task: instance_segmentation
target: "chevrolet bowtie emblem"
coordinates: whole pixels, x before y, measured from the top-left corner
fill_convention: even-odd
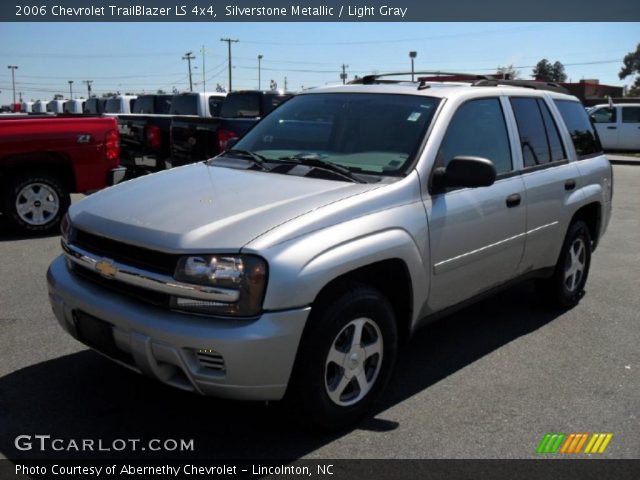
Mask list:
[[[117,267],[114,264],[113,260],[107,259],[102,259],[95,264],[95,270],[100,273],[103,277],[111,279],[115,277],[118,271]]]

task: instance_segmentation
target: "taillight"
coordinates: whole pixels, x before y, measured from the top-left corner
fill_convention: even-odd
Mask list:
[[[237,137],[237,134],[229,130],[220,129],[217,132],[217,136],[218,146],[220,153],[226,149],[227,142],[232,138]]]
[[[119,138],[119,134],[118,130],[108,130],[105,141],[105,155],[106,159],[111,161],[118,160],[120,152]]]
[[[161,132],[159,126],[147,126],[146,133],[146,142],[148,147],[156,149],[159,149],[161,145]]]

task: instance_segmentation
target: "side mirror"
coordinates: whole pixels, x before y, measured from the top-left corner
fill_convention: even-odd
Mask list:
[[[433,185],[438,189],[443,189],[449,187],[466,187],[473,188],[493,185],[496,178],[496,171],[493,163],[489,160],[484,158],[478,157],[457,156],[450,161],[446,167],[439,167],[434,170],[433,179]]]
[[[229,139],[228,139],[225,145],[225,151],[227,151],[233,148],[234,145],[238,142],[239,138],[237,137],[233,137]]]

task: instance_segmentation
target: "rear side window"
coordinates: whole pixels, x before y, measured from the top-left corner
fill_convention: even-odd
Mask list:
[[[617,119],[616,110],[615,108],[601,108],[591,112],[590,116],[594,123],[616,123]]]
[[[580,103],[576,101],[566,100],[554,100],[571,136],[578,158],[587,158],[602,153],[602,148],[599,139],[590,120],[586,111]]]
[[[513,167],[508,135],[503,112],[499,101],[496,97],[467,101],[455,113],[449,125],[438,154],[437,161],[438,166],[446,166],[455,156],[475,156],[485,158],[491,161],[494,165],[498,174],[511,171]]]
[[[622,106],[622,123],[640,123],[640,107],[628,107]]]
[[[209,107],[210,113],[212,117],[218,117],[220,116],[223,103],[223,97],[210,97],[209,100]]]
[[[260,116],[260,101],[259,94],[251,92],[252,93],[240,93],[228,95],[222,105],[221,116],[227,118],[254,118]]]

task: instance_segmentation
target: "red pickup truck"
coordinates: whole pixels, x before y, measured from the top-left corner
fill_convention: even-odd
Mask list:
[[[8,117],[0,120],[0,213],[23,232],[44,233],[57,228],[70,203],[70,193],[90,193],[121,181],[124,177],[125,169],[119,166],[119,136],[116,118],[109,117],[76,116]]]

